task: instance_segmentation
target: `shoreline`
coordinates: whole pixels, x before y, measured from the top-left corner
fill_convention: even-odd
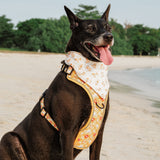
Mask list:
[[[159,108],[153,107],[152,100],[149,100],[142,96],[137,94],[134,88],[111,81],[110,80],[111,85],[110,96],[110,111],[105,128],[103,139],[103,144],[101,152],[101,160],[107,160],[105,159],[113,160],[117,159],[124,160],[160,160],[160,135],[159,137],[160,129],[160,121]],[[0,125],[0,138],[5,133],[14,129],[17,124],[23,120],[32,109],[45,89],[49,86],[51,82],[60,70],[61,64],[60,62],[65,58],[65,55],[57,54],[49,54],[45,55],[31,54],[0,53]],[[114,64],[109,67],[110,72],[117,70],[121,70],[135,68],[145,68],[160,67],[160,57],[128,57],[122,56],[118,57],[114,56]],[[75,160],[88,160],[88,150],[84,150]],[[160,103],[154,101],[155,105]]]
[[[154,104],[143,96],[137,95],[134,88],[121,84],[116,83],[111,81],[110,98],[110,109],[104,132],[102,149],[101,152],[101,160],[116,160],[114,159],[126,160],[130,159],[131,160],[159,160],[160,156],[159,150],[160,148],[160,143],[159,145],[160,139],[159,135],[160,127],[160,117],[159,113],[160,109],[158,109],[152,106]],[[80,159],[88,160],[89,149],[87,149],[78,156],[76,160],[82,160]],[[139,104],[144,105],[139,108]]]
[[[109,72],[109,80],[119,84],[124,85],[130,87],[130,90],[132,87],[132,91],[134,88],[134,93],[151,101],[157,101],[159,104],[160,98],[159,100],[160,88],[160,66],[159,68],[155,68],[151,67],[153,68],[144,68],[125,70],[118,70],[120,71],[113,70]]]
[[[160,57],[156,56],[152,57],[148,56],[126,56],[120,55],[122,56],[114,56],[114,60],[112,65],[110,67],[109,65],[109,70],[118,70],[116,71],[121,70],[127,70],[134,69],[155,68],[160,68]]]
[[[110,88],[111,93],[116,97],[118,96],[119,97],[118,99],[122,98],[121,102],[122,101],[123,103],[124,99],[122,97],[126,95],[127,93],[128,95],[131,99],[131,101],[134,101],[134,96],[136,100],[137,99],[138,99],[142,101],[144,102],[142,103],[146,102],[145,105],[146,106],[141,106],[141,108],[138,107],[137,103],[133,104],[129,104],[129,102],[127,105],[133,106],[134,104],[135,108],[142,109],[143,109],[149,112],[160,115],[160,101],[156,100],[155,99],[151,97],[149,98],[144,95],[140,93],[142,91],[137,89],[132,86],[122,84],[115,81],[110,80],[111,87]],[[115,97],[114,100],[115,101],[116,101]]]

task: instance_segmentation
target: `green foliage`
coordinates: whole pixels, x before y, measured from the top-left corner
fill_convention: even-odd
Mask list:
[[[0,48],[0,51],[8,52],[13,51],[25,51],[26,53],[26,50],[24,50],[16,48]]]
[[[65,52],[65,49],[68,42],[70,38],[71,34],[70,25],[67,17],[66,16],[62,16],[59,20],[55,20],[54,23],[54,33],[52,34],[56,35],[54,37],[54,41],[52,42],[54,46],[54,51],[61,53],[59,52]]]
[[[21,22],[17,25],[16,36],[16,40],[15,40],[17,47],[24,49],[26,49],[32,51],[36,51],[40,49],[41,51],[52,52],[63,52],[65,51],[65,47],[69,38],[71,34],[71,32],[69,28],[69,24],[68,20],[66,16],[62,16],[59,20],[55,19],[32,19],[22,22]]]
[[[69,28],[69,24],[68,20],[66,16],[62,16],[59,20],[55,19],[54,20],[50,19],[46,20],[35,29],[32,35],[33,36],[29,38],[28,42],[27,47],[29,50],[33,50],[35,51],[39,49],[42,51],[53,52],[58,52],[60,53],[65,52],[65,48],[68,41],[71,35],[71,32]]]
[[[126,40],[121,38],[117,32],[113,31],[114,41],[114,46],[112,48],[112,54],[115,55],[133,55],[133,49],[131,45]]]
[[[160,27],[159,30],[157,32],[158,43],[158,47],[160,47]]]
[[[113,19],[111,19],[111,21],[109,23],[112,29],[112,33],[114,37],[114,46],[112,48],[112,54],[115,55],[133,55],[133,49],[130,43],[126,40],[125,35],[125,30],[122,25],[118,23]]]
[[[0,47],[12,47],[13,45],[14,33],[13,28],[13,24],[10,22],[11,20],[5,17],[7,16],[4,15],[2,16],[0,16]]]
[[[23,22],[19,22],[15,29],[10,19],[9,19],[4,16],[0,16],[0,48],[13,48],[25,50],[35,51],[39,50],[47,52],[55,52],[60,53],[65,52],[65,48],[69,39],[71,35],[70,27],[69,26],[69,22],[66,16],[63,16],[58,19],[33,19],[27,20]],[[149,28],[139,24],[134,26],[130,25],[126,25],[126,29],[123,26],[113,19],[111,19],[109,23],[111,25],[114,37],[114,45],[112,48],[112,53],[115,55],[157,55],[158,51],[158,48],[160,48],[160,28],[158,29]],[[78,9],[74,9],[77,16],[83,19],[97,19],[101,17],[100,13],[95,6],[81,5],[80,4]]]
[[[34,34],[36,28],[38,28],[38,26],[44,22],[46,21],[43,19],[29,19],[31,20],[27,20],[23,22],[19,22],[17,26],[16,25],[17,30],[15,32],[15,43],[17,47],[24,49],[28,49],[28,46],[29,40]]]
[[[78,9],[74,9],[74,11],[79,18],[86,19],[97,19],[101,17],[98,10],[97,11],[96,6],[92,6],[80,4]]]
[[[158,51],[158,30],[149,28],[139,24],[132,27],[127,30],[127,36],[129,41],[133,48],[134,55],[157,55]]]
[[[111,18],[110,22],[109,23],[113,31],[117,33],[118,34],[120,38],[124,39],[125,37],[125,30],[122,25],[118,23],[113,19]]]

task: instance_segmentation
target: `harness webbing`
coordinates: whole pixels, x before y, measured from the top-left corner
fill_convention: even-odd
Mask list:
[[[53,127],[59,131],[59,130],[56,124],[49,114],[50,113],[47,113],[46,109],[45,111],[44,99],[43,97],[40,101],[40,105],[41,113],[40,111],[41,116],[45,118]]]
[[[74,148],[80,149],[84,149],[89,147],[93,142],[96,138],[97,136],[102,123],[105,112],[107,102],[108,98],[108,93],[105,100],[98,95],[93,89],[76,75],[76,73],[72,67],[67,65],[64,62],[61,69],[61,70],[67,73],[67,79],[80,86],[86,91],[90,99],[91,104],[92,108],[91,109],[91,113],[89,118],[87,122],[80,130],[74,142]],[[45,118],[53,127],[59,131],[59,130],[56,124],[49,114],[45,109],[44,101],[44,97],[42,97],[40,101],[40,103],[41,113],[40,111],[41,116]]]

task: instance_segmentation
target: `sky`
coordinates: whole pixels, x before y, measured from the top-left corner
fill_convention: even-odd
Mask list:
[[[117,22],[122,24],[122,25],[126,22],[132,24],[132,25],[137,24],[144,24],[144,26],[147,26],[153,28],[160,28],[160,0],[0,0],[0,16],[4,15],[8,18],[12,20],[12,22],[16,25],[18,22],[27,20],[31,18],[46,18],[44,19],[51,18],[57,18],[57,19],[61,16],[65,14],[64,8],[64,4],[65,5],[73,11],[74,8],[78,8],[78,5],[81,4],[96,6],[100,13],[103,13],[106,9],[108,4],[110,3],[111,5],[110,18],[117,20]]]

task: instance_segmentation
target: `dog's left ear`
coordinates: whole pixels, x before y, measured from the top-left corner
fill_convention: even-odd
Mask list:
[[[101,18],[102,19],[106,19],[104,20],[108,22],[109,13],[111,5],[112,4],[109,4],[106,10],[103,14]]]
[[[71,30],[73,30],[77,27],[79,26],[80,19],[69,9],[68,9],[65,5],[64,8],[68,17],[68,18],[70,22],[70,26]]]

